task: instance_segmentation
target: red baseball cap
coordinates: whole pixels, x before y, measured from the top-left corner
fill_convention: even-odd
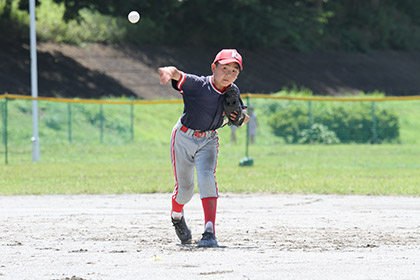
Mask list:
[[[238,63],[240,67],[241,70],[243,70],[242,61],[242,57],[238,52],[236,49],[223,49],[217,54],[213,62],[213,63],[218,62],[221,64]]]

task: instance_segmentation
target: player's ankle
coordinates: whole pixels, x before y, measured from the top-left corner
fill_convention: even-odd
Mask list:
[[[174,220],[181,220],[183,215],[183,214],[182,212],[178,212],[172,211],[171,216]]]
[[[209,231],[213,233],[214,235],[215,231],[214,225],[212,221],[208,221],[205,225],[205,227],[204,232],[208,232]]]

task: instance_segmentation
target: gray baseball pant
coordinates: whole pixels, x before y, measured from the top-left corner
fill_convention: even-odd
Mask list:
[[[175,187],[173,197],[178,204],[185,204],[189,202],[193,196],[194,192],[194,170],[196,170],[197,176],[197,185],[201,199],[209,197],[218,197],[218,190],[215,175],[217,163],[219,140],[217,131],[208,131],[204,133],[188,129],[179,121],[174,127],[172,133],[170,151],[175,180]]]

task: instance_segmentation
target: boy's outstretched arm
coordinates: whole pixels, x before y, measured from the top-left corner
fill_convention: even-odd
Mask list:
[[[172,66],[168,66],[166,67],[162,67],[158,68],[158,70],[160,77],[159,76],[161,85],[168,83],[171,79],[178,81],[181,77],[181,73],[176,67]]]

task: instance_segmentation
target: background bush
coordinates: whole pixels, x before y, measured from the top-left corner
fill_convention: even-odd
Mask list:
[[[337,137],[335,132],[330,130],[326,126],[321,124],[315,123],[309,129],[305,129],[300,132],[298,143],[301,144],[338,144],[341,142],[340,141]]]
[[[312,135],[315,143],[338,143],[334,138],[336,137],[340,143],[366,143],[399,142],[399,129],[398,118],[396,114],[386,109],[375,110],[375,124],[372,119],[372,107],[366,104],[359,104],[353,106],[333,105],[327,106],[321,110],[314,110],[313,115],[309,114],[308,106],[296,105],[287,106],[273,113],[269,119],[268,123],[275,135],[283,138],[286,143],[310,143]],[[373,130],[374,125],[377,128]]]

